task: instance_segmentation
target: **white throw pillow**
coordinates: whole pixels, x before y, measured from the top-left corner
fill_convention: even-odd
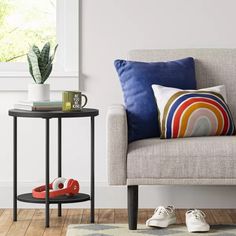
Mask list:
[[[233,135],[235,130],[231,113],[226,103],[227,99],[225,86],[223,85],[207,88],[196,90],[184,90],[156,85],[152,85],[152,87],[156,100],[159,113],[159,118],[161,133],[161,138],[173,138],[186,137],[199,136],[222,135]]]

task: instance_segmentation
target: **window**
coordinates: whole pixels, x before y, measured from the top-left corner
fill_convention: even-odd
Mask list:
[[[24,55],[28,50],[30,45],[35,44],[41,47],[45,42],[50,41],[52,45],[59,44],[56,60],[54,63],[53,71],[50,77],[49,83],[51,84],[52,90],[73,90],[78,88],[78,81],[79,25],[79,0],[4,0],[0,0],[0,82],[0,90],[27,90],[27,84],[31,82],[27,61]]]
[[[33,43],[41,47],[45,42],[50,41],[52,45],[56,45],[56,0],[1,0],[0,3],[0,53],[0,62],[26,62],[26,57],[25,55],[29,49],[29,45]]]

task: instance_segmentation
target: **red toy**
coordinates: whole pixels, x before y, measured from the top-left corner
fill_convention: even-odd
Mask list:
[[[53,198],[64,195],[68,195],[71,196],[76,194],[79,193],[80,187],[80,186],[77,180],[72,179],[68,179],[60,177],[61,178],[57,178],[50,184],[49,185],[49,198]],[[46,187],[45,185],[34,188],[32,191],[32,196],[35,198],[45,199],[46,193]]]

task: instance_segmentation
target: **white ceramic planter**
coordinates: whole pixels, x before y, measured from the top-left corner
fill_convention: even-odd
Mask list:
[[[50,99],[50,85],[48,84],[29,84],[28,87],[28,100],[31,101],[49,101]]]

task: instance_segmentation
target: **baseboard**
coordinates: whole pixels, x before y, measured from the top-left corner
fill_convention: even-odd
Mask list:
[[[140,186],[139,191],[139,208],[154,208],[159,205],[174,205],[178,208],[236,208],[236,203],[235,199],[236,193],[236,186]],[[98,208],[126,208],[127,201],[126,186],[110,186],[105,182],[96,182],[95,200],[96,198],[95,205]],[[0,182],[1,195],[0,196],[0,208],[12,208],[12,182]],[[31,192],[33,186],[37,186],[41,183],[31,182],[18,182],[18,193]],[[89,201],[84,203],[68,204],[63,206],[70,208],[89,208]],[[42,208],[44,205],[32,204],[18,202],[18,208]],[[81,192],[90,193],[90,188],[88,182],[81,182]]]

